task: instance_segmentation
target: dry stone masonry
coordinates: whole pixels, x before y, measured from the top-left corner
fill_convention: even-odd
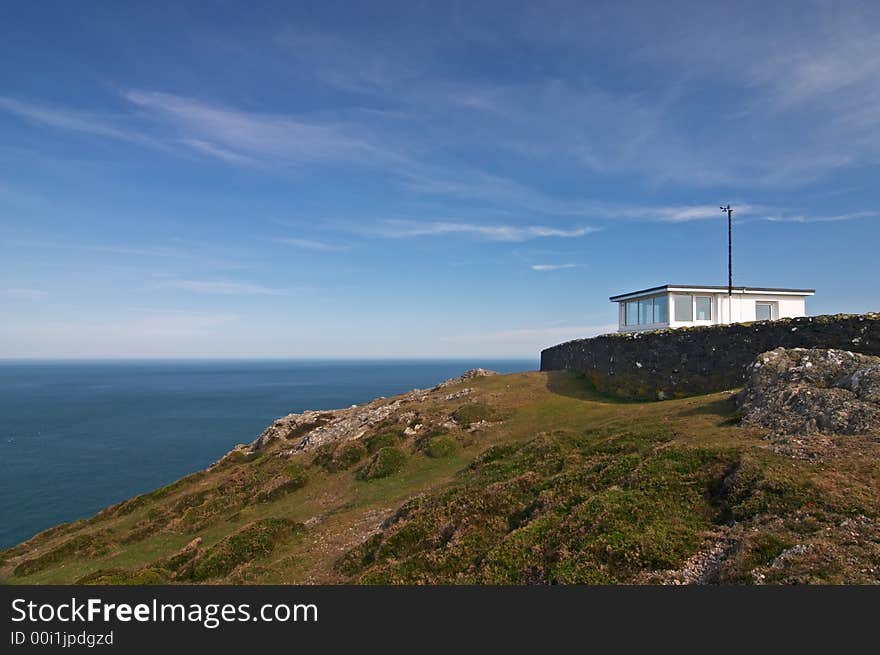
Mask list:
[[[661,399],[714,392],[743,386],[747,368],[760,353],[778,348],[832,348],[880,356],[880,313],[857,315],[828,315],[736,324],[630,333],[618,333],[567,342],[544,350],[541,354],[541,371],[571,370],[585,375],[599,391],[620,397],[638,399]]]

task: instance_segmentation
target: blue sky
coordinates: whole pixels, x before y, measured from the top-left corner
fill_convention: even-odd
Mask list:
[[[737,284],[816,287],[809,313],[880,310],[877,261],[880,244],[880,5],[876,3],[692,3],[335,2],[295,3],[35,3],[6,4],[0,24],[0,357],[348,357],[527,356],[557,342],[613,329],[616,315],[608,295],[665,283],[726,284],[726,223],[719,204],[735,206],[734,276]]]

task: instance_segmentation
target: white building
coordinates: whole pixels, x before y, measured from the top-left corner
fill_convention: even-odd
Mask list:
[[[618,303],[619,332],[628,332],[703,325],[722,324],[805,316],[805,298],[815,294],[814,289],[800,289],[737,287],[732,288],[732,296],[728,300],[728,288],[720,286],[665,285],[610,297],[610,301]]]

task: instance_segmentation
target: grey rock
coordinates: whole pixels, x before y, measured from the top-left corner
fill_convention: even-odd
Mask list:
[[[458,377],[449,379],[440,383],[433,389],[434,391],[458,384],[474,378],[498,375],[496,371],[480,368],[475,368],[467,371]]]
[[[785,435],[836,434],[861,434],[880,430],[880,358],[836,349],[778,348],[759,355],[747,369],[745,386],[737,397],[737,404],[742,414],[744,424],[768,428],[775,434]]]

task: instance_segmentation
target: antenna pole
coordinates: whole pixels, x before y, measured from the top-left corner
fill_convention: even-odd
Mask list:
[[[721,207],[722,212],[726,212],[728,220],[728,293],[729,323],[732,323],[732,240],[732,218],[733,210],[729,204],[725,207]]]

